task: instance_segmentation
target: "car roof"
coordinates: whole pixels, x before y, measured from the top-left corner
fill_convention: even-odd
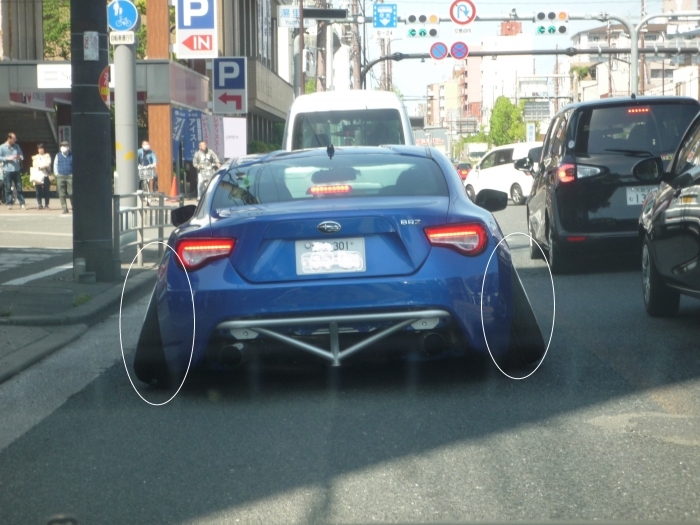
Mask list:
[[[300,96],[295,99],[292,106],[292,111],[297,112],[315,112],[337,110],[369,109],[390,108],[399,108],[404,105],[395,93],[386,91],[352,90],[347,91],[334,91],[314,93]]]
[[[486,153],[490,153],[490,152],[508,148],[519,149],[529,149],[541,146],[544,144],[540,141],[533,141],[535,142],[530,142],[516,143],[498,146],[491,149]]]
[[[627,97],[617,97],[587,101],[570,104],[559,110],[558,115],[564,112],[573,109],[596,107],[609,107],[623,105],[644,105],[654,103],[667,103],[671,102],[691,104],[700,107],[700,102],[696,99],[690,97],[680,96],[639,96],[635,98]]]

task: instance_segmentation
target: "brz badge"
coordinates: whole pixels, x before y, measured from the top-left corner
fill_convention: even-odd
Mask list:
[[[318,231],[325,234],[331,234],[339,232],[341,230],[341,226],[339,223],[332,221],[324,221],[317,226]]]

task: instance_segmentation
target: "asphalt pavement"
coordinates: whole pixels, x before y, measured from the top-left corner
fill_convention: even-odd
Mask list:
[[[174,399],[162,407],[142,401],[130,382],[121,349],[129,363],[146,307],[145,296],[123,310],[107,317],[62,349],[0,385],[0,523],[42,523],[57,513],[75,515],[81,523],[392,523],[542,521],[700,520],[700,356],[698,346],[700,302],[683,298],[679,315],[671,319],[649,319],[642,304],[639,264],[635,257],[582,259],[579,272],[553,277],[554,291],[545,261],[529,261],[526,236],[507,239],[544,334],[548,336],[555,304],[556,318],[551,346],[542,366],[527,380],[509,380],[487,361],[445,361],[344,366],[334,372],[324,366],[284,367],[253,362],[239,371],[191,375]],[[525,231],[525,207],[510,206],[496,216],[505,232]],[[138,392],[151,402],[165,402],[174,392],[161,394],[135,382]]]

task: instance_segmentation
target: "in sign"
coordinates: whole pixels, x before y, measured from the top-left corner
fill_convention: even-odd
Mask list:
[[[452,58],[460,60],[466,58],[468,54],[468,48],[466,44],[462,42],[456,42],[451,46],[450,53]]]
[[[474,3],[470,0],[455,0],[450,7],[450,16],[453,22],[460,25],[465,25],[470,23],[476,18],[476,8]]]
[[[436,42],[431,46],[430,50],[430,54],[433,59],[438,60],[442,60],[446,58],[448,53],[448,49],[445,43],[440,42]]]
[[[192,51],[212,50],[212,35],[191,35],[181,43]]]

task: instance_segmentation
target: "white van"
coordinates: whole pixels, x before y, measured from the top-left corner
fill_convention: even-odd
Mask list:
[[[512,199],[514,204],[524,204],[532,188],[532,176],[530,172],[525,172],[515,169],[513,164],[515,160],[527,157],[530,150],[542,146],[542,142],[528,142],[499,146],[487,152],[484,156],[468,174],[464,182],[467,193],[471,199],[483,189],[493,189],[507,193]]]
[[[415,141],[406,107],[395,93],[384,91],[351,90],[314,93],[297,97],[290,108],[285,127],[282,147],[287,151],[328,146],[330,144],[336,147],[349,146],[375,146],[383,144],[398,144],[415,145]]]

